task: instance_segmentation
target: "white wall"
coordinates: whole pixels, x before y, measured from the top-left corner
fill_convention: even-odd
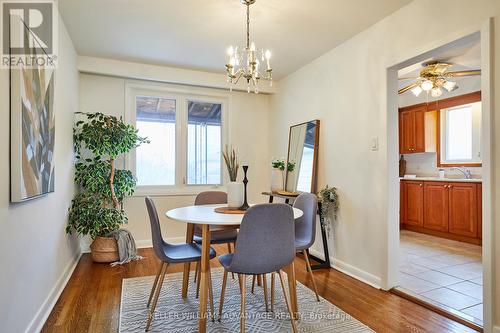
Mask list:
[[[0,70],[0,184],[2,184],[0,192],[0,267],[2,267],[0,277],[0,331],[9,332],[38,331],[59,295],[79,256],[78,240],[65,234],[68,210],[74,192],[73,173],[72,129],[74,114],[78,107],[78,74],[76,68],[76,53],[62,20],[59,20],[59,67],[56,71],[55,84],[55,114],[56,130],[55,153],[56,173],[55,192],[40,198],[19,204],[9,204],[9,74],[7,70]]]
[[[269,96],[262,94],[248,94],[244,92],[234,92],[230,93],[225,90],[182,86],[163,83],[148,83],[165,87],[189,89],[195,92],[212,92],[229,95],[229,142],[238,152],[241,161],[249,164],[248,178],[249,202],[262,202],[267,199],[259,193],[269,189],[270,168],[269,147],[269,131],[268,122]],[[129,82],[148,84],[147,80],[143,81],[91,74],[80,74],[80,111],[87,112],[101,112],[117,116],[125,116],[125,84]],[[183,196],[158,196],[154,198],[162,222],[164,237],[173,241],[183,241],[185,236],[185,224],[169,220],[162,213],[173,208],[194,204],[195,194]],[[150,226],[144,201],[144,197],[137,196],[126,199],[125,208],[129,218],[129,224],[124,227],[130,230],[139,246],[147,246],[151,244],[150,231]],[[238,178],[242,178],[242,169]]]
[[[496,60],[500,51],[500,2],[496,0],[471,1],[463,0],[453,1],[453,5],[448,1],[419,0],[413,2],[280,81],[277,92],[271,99],[271,155],[282,156],[287,144],[284,134],[291,124],[315,118],[321,119],[319,166],[319,186],[330,185],[339,187],[340,211],[330,244],[334,264],[355,275],[379,284],[387,269],[388,213],[387,116],[387,68],[437,47],[443,41],[449,42],[471,27],[480,27],[491,16],[495,17],[494,31]],[[496,285],[494,301],[496,305],[496,324],[500,325],[500,244],[500,234],[493,221],[496,243]],[[494,132],[494,175],[492,190],[500,187],[500,146],[498,142],[498,130]],[[379,151],[373,151],[369,148],[372,137],[379,137]],[[494,81],[500,82],[500,66],[495,66]],[[495,127],[500,129],[500,118],[498,110],[495,116]],[[491,95],[495,100],[500,98],[500,92],[497,88]],[[494,207],[500,208],[500,197],[494,196]]]

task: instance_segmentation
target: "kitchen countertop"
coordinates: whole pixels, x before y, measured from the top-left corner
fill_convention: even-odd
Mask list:
[[[426,176],[420,177],[418,176],[414,178],[399,178],[400,180],[413,181],[430,181],[451,182],[467,182],[478,183],[482,183],[482,179],[480,178],[472,178],[468,179],[462,178],[448,178],[430,177]]]

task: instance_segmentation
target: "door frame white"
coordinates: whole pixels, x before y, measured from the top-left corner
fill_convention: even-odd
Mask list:
[[[493,332],[493,295],[493,239],[494,235],[492,227],[493,223],[494,192],[492,190],[493,171],[492,164],[493,160],[492,155],[492,114],[493,110],[492,89],[492,66],[491,61],[492,53],[492,18],[486,21],[435,41],[419,50],[414,50],[413,55],[390,62],[387,67],[387,112],[386,116],[387,144],[386,148],[387,166],[387,214],[386,263],[385,274],[382,278],[382,288],[388,290],[398,285],[399,236],[399,177],[398,162],[399,158],[398,139],[398,100],[397,71],[412,64],[422,61],[435,53],[439,53],[479,34],[481,49],[481,82],[482,104],[482,143],[481,141],[483,195],[482,218],[482,226],[483,294],[483,327],[485,332]]]

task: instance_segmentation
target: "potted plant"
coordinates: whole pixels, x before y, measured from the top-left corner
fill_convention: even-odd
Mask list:
[[[287,171],[291,173],[295,168],[295,162],[290,162],[286,163],[283,159],[276,159],[271,162],[272,169],[271,180],[271,191],[276,192],[282,190],[286,190],[286,186],[285,181],[286,183],[285,164],[287,167]]]
[[[222,154],[226,165],[229,176],[230,182],[226,185],[227,191],[228,203],[228,207],[236,209],[243,205],[244,197],[244,187],[242,182],[237,182],[237,177],[239,165],[235,150],[230,148],[226,146]]]
[[[319,195],[321,203],[321,211],[322,223],[321,227],[329,234],[333,223],[337,217],[339,206],[339,199],[336,187],[330,187],[327,185],[322,189],[320,190]]]
[[[139,136],[137,130],[131,125],[125,124],[121,118],[105,115],[101,113],[77,113],[85,119],[76,122],[73,132],[74,147],[76,156],[75,173],[75,182],[78,186],[78,190],[71,204],[66,232],[70,234],[74,232],[79,235],[89,235],[93,241],[91,245],[91,252],[93,260],[97,262],[110,262],[118,260],[118,251],[115,239],[107,236],[110,232],[119,229],[121,225],[128,221],[123,208],[123,200],[134,193],[136,181],[130,170],[116,169],[116,159],[120,156],[143,143],[150,143],[147,139]]]

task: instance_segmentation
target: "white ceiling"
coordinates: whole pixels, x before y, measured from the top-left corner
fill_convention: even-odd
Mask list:
[[[84,55],[219,72],[224,72],[225,55],[228,45],[244,46],[245,41],[245,7],[237,0],[59,0],[59,9],[78,53]],[[269,48],[272,52],[272,61],[275,77],[280,78],[289,74],[410,2],[410,0],[258,0],[251,8],[251,38],[259,48]]]

